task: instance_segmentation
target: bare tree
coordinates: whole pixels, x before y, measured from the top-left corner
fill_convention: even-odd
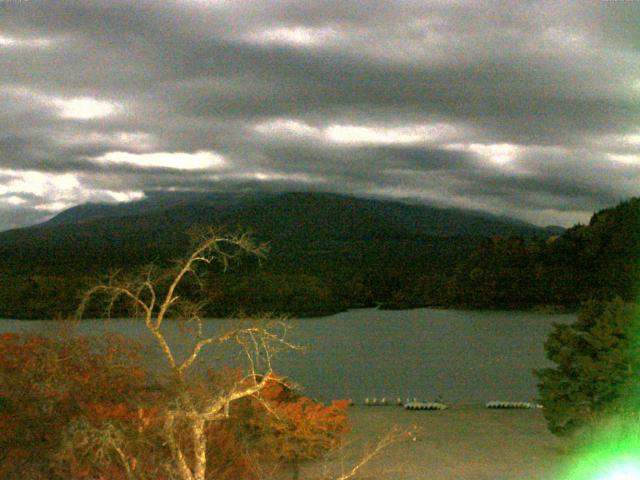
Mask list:
[[[230,404],[248,396],[260,399],[260,393],[270,382],[283,380],[273,374],[271,356],[281,348],[297,348],[286,340],[286,325],[280,322],[245,327],[232,329],[221,334],[210,336],[205,334],[201,312],[204,305],[182,298],[177,292],[187,276],[192,274],[199,283],[198,267],[216,262],[226,268],[232,260],[243,253],[263,257],[265,250],[265,244],[256,244],[248,234],[230,236],[222,235],[210,228],[201,232],[192,253],[177,265],[176,269],[167,276],[158,275],[152,266],[133,276],[111,275],[108,280],[92,287],[85,294],[77,311],[77,317],[81,318],[90,300],[98,295],[107,297],[107,310],[109,317],[116,303],[123,301],[134,309],[135,316],[141,319],[161,351],[167,367],[177,385],[177,394],[172,406],[165,414],[164,435],[171,454],[171,468],[180,480],[205,480],[207,469],[207,429],[210,424],[228,419]],[[233,382],[231,386],[199,395],[189,386],[188,374],[207,347],[225,344],[234,341],[244,354],[247,366],[242,377]],[[168,340],[165,325],[168,317],[186,321],[195,326],[193,333],[194,337],[186,355],[178,357]],[[177,432],[189,431],[188,440]]]
[[[212,452],[208,452],[207,431],[212,424],[228,419],[231,405],[235,402],[250,397],[259,401],[270,412],[272,407],[259,394],[273,382],[285,383],[282,378],[273,373],[272,356],[281,349],[300,349],[287,340],[287,327],[282,318],[252,319],[250,326],[233,328],[217,335],[206,334],[201,313],[205,305],[188,299],[178,293],[186,278],[191,275],[202,286],[197,267],[219,262],[225,270],[234,259],[245,254],[263,257],[267,247],[263,244],[257,244],[248,234],[224,235],[209,227],[198,232],[192,253],[167,273],[162,273],[154,266],[150,266],[133,275],[111,274],[104,282],[98,282],[85,293],[76,312],[76,318],[81,320],[89,303],[97,296],[105,298],[107,317],[111,316],[115,306],[124,304],[131,308],[134,317],[142,321],[160,349],[168,371],[176,387],[174,400],[164,413],[162,433],[170,454],[166,469],[172,478],[183,480],[205,480],[207,476],[207,462]],[[245,359],[245,368],[242,375],[220,388],[202,390],[194,387],[189,376],[207,348],[231,343],[235,344]],[[129,459],[125,449],[126,442],[121,434],[113,425],[108,424],[100,429],[85,426],[81,428],[84,448],[98,455],[103,463],[112,458],[123,465],[127,480],[136,480],[135,459]],[[360,470],[384,449],[403,438],[403,434],[394,429],[363,454],[348,471],[343,471],[335,476],[336,480],[348,480],[356,477]],[[169,318],[191,325],[192,338],[186,353],[178,356],[167,335],[166,322]]]

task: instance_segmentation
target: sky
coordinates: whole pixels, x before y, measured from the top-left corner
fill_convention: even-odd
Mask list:
[[[71,206],[87,202],[115,202],[139,199],[154,190],[235,191],[251,189],[275,191],[322,191],[372,196],[487,211],[543,225],[570,225],[587,222],[592,212],[640,194],[640,1],[442,1],[322,0],[292,1],[212,0],[0,0],[0,230],[35,224]]]

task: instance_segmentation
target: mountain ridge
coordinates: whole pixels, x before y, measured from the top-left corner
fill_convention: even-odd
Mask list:
[[[411,210],[415,220],[421,220],[414,217],[420,210],[423,216],[427,213],[436,216],[445,221],[447,216],[455,217],[455,221],[473,220],[477,222],[485,221],[493,224],[494,228],[507,227],[524,229],[530,232],[543,233],[547,228],[555,232],[563,227],[552,226],[540,227],[524,221],[510,217],[495,215],[488,212],[450,207],[443,207],[404,201],[328,193],[315,193],[292,191],[280,193],[220,193],[198,192],[154,192],[143,199],[113,204],[92,202],[77,205],[63,211],[46,221],[26,228],[79,223],[98,219],[153,214],[188,206],[208,206],[214,211],[226,214],[230,211],[249,206],[256,207],[256,201],[274,201],[297,198],[303,201],[313,198],[345,203],[345,201],[358,202],[360,206],[371,205],[384,206],[388,210],[395,208],[396,212],[398,208]],[[461,233],[455,230],[448,232],[441,229],[434,232],[422,232],[437,235],[456,235]],[[470,235],[476,233],[469,230]],[[448,222],[451,229],[451,220]]]
[[[339,258],[341,250],[364,249],[362,242],[376,241],[380,249],[373,257],[401,255],[407,253],[399,250],[416,249],[429,238],[480,237],[499,235],[520,235],[526,237],[546,237],[550,234],[542,228],[517,221],[512,223],[480,213],[326,193],[290,192],[249,194],[200,193],[157,195],[151,198],[117,205],[87,204],[71,208],[44,223],[30,227],[0,232],[0,271],[24,272],[41,271],[104,271],[115,268],[127,268],[149,262],[165,261],[182,256],[189,245],[188,230],[195,225],[213,225],[229,232],[241,230],[251,232],[261,241],[269,241],[273,246],[271,257],[291,257],[290,251],[305,256],[311,244],[316,251],[330,249],[332,257]]]
[[[294,192],[287,194],[243,195],[173,199],[158,210],[150,203],[135,204],[136,215],[113,216],[114,211],[90,205],[48,224],[0,233],[0,316],[7,318],[49,318],[72,313],[81,293],[97,276],[114,269],[135,272],[137,268],[152,261],[162,270],[189,250],[188,228],[207,223],[232,233],[235,229],[250,230],[258,241],[268,241],[271,249],[263,262],[247,257],[224,272],[213,264],[205,273],[210,278],[204,291],[194,284],[182,294],[206,297],[208,316],[234,316],[239,310],[246,313],[274,312],[304,316],[325,315],[349,308],[380,305],[385,308],[445,307],[527,309],[533,308],[572,309],[589,298],[606,298],[617,295],[630,300],[640,284],[640,199],[634,198],[593,214],[588,226],[579,224],[558,235],[553,229],[516,225],[477,214],[345,196]]]

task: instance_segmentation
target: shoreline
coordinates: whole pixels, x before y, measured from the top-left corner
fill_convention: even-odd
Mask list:
[[[536,313],[544,315],[558,315],[575,314],[578,309],[554,305],[548,305],[532,306],[528,308],[518,307],[509,308],[504,306],[488,307],[477,307],[466,305],[453,305],[449,306],[441,305],[398,308],[381,304],[376,306],[350,307],[338,310],[307,313],[300,316],[289,314],[281,314],[287,320],[315,320],[323,318],[329,318],[343,313],[363,311],[367,310],[385,312],[405,312],[418,310],[451,311],[493,313]],[[48,322],[65,321],[93,321],[134,320],[134,317],[120,318],[96,317],[76,319],[60,318],[16,318],[0,317],[0,321]],[[231,320],[236,319],[241,315],[237,313],[226,316],[205,316],[206,320]],[[256,319],[265,314],[273,314],[272,311],[255,314]]]

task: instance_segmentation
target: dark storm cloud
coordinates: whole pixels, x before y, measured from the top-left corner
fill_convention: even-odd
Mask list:
[[[465,154],[450,151],[396,146],[354,148],[338,147],[319,149],[306,146],[264,147],[264,152],[267,156],[266,164],[273,166],[279,171],[289,167],[289,172],[310,173],[326,176],[328,180],[334,179],[333,189],[340,190],[342,180],[348,180],[342,188],[350,188],[353,184],[373,182],[382,188],[389,179],[389,170],[428,172],[455,172],[476,168],[474,162]]]
[[[0,209],[0,229],[30,223],[67,206],[89,200],[124,200],[154,189],[220,189],[253,188],[322,190],[407,198],[509,214],[540,223],[570,223],[588,218],[589,212],[640,192],[640,7],[637,2],[379,1],[263,1],[36,0],[0,3]],[[187,169],[172,168],[171,162],[185,162]]]

